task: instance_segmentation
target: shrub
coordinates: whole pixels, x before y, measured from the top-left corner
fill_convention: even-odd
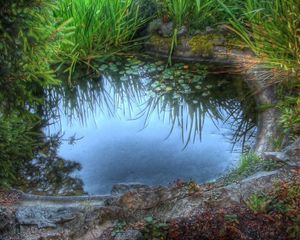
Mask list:
[[[59,82],[55,79],[55,74],[49,65],[54,61],[56,41],[55,43],[55,30],[52,23],[51,12],[52,6],[45,1],[24,1],[26,0],[16,1],[9,0],[2,3],[0,11],[1,18],[0,23],[0,48],[1,52],[0,59],[0,86],[1,90],[0,95],[0,109],[7,111],[16,106],[22,109],[29,104],[35,104],[41,101],[39,98],[42,92],[42,88]]]

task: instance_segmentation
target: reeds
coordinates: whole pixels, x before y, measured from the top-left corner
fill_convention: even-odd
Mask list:
[[[58,7],[54,14],[58,22],[68,22],[66,28],[68,29],[68,33],[62,36],[69,41],[64,41],[60,48],[60,55],[63,62],[71,63],[69,69],[72,73],[77,62],[84,62],[89,64],[91,60],[107,56],[117,51],[124,49],[132,39],[139,28],[145,22],[141,19],[138,1],[130,0],[108,0],[58,0]]]
[[[300,63],[300,2],[297,0],[269,0],[265,1],[259,0],[248,0],[241,3],[242,11],[243,12],[242,16],[237,16],[232,12],[231,8],[227,6],[220,0],[218,0],[220,3],[230,16],[229,20],[230,24],[229,28],[231,29],[243,39],[247,45],[249,47],[259,56],[271,65],[283,68],[299,75]]]

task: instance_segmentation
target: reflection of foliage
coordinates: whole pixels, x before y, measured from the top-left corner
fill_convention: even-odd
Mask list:
[[[35,125],[32,116],[27,116],[27,118],[20,118],[14,113],[8,117],[0,116],[0,158],[0,187],[5,187],[15,183],[17,179],[18,174],[24,163],[33,157],[33,151],[34,147],[38,144],[39,136],[34,130]]]
[[[5,187],[21,187],[21,189],[41,194],[83,194],[83,184],[81,180],[69,175],[75,171],[80,170],[81,166],[77,163],[71,161],[67,161],[57,156],[57,148],[59,147],[61,140],[59,136],[53,136],[46,140],[40,130],[41,125],[37,120],[35,115],[28,114],[21,117],[11,113],[9,117],[0,116],[0,168],[0,188]]]
[[[61,143],[61,136],[57,135],[51,137],[45,141],[45,143],[40,147],[38,152],[35,156],[32,161],[26,163],[23,167],[19,178],[22,189],[26,189],[28,192],[32,192],[36,194],[67,195],[80,195],[84,193],[83,188],[83,183],[81,179],[71,176],[71,174],[81,169],[81,164],[63,159],[57,155],[57,150]]]
[[[93,115],[98,111],[100,111],[106,115],[111,116],[115,116],[117,109],[121,108],[125,111],[124,114],[131,115],[132,106],[134,103],[139,102],[144,94],[144,87],[143,83],[132,76],[127,76],[125,72],[121,75],[118,71],[117,66],[124,64],[121,62],[114,63],[110,61],[106,64],[100,65],[100,71],[104,74],[100,77],[93,73],[89,74],[85,74],[86,69],[78,69],[78,71],[72,75],[73,79],[72,78],[73,85],[71,86],[65,82],[58,88],[48,91],[47,95],[48,95],[47,107],[45,109],[45,114],[49,119],[54,116],[61,114],[58,112],[51,112],[54,110],[58,111],[59,109],[54,109],[58,106],[62,105],[62,109],[60,109],[69,119],[71,121],[75,119],[79,119],[81,123],[85,124],[88,117]],[[127,71],[136,71],[135,76],[140,74],[141,69],[136,65],[132,69],[131,64],[126,64],[124,70]],[[128,61],[133,61],[130,57]],[[134,61],[134,63],[136,64],[140,62]],[[117,59],[113,57],[112,60]],[[103,70],[110,70],[108,72]]]
[[[145,117],[145,127],[149,122],[152,114],[158,114],[161,119],[169,121],[171,125],[170,134],[177,125],[181,129],[183,142],[187,145],[198,138],[201,140],[201,134],[205,119],[209,117],[215,124],[228,122],[236,130],[232,140],[237,142],[241,140],[245,142],[253,135],[255,124],[255,113],[253,113],[253,101],[245,101],[245,85],[237,85],[233,79],[228,80],[224,75],[208,75],[207,68],[200,64],[189,65],[185,64],[176,64],[172,67],[166,68],[163,61],[149,62],[132,57],[123,60],[113,57],[110,61],[100,64],[99,71],[103,74],[101,78],[95,77],[88,77],[82,81],[80,77],[73,79],[74,87],[64,86],[49,93],[50,105],[55,106],[62,104],[64,114],[71,118],[77,117],[83,124],[88,116],[92,116],[97,110],[109,115],[113,116],[118,109],[122,109],[124,114],[135,119]],[[142,108],[137,116],[132,116],[134,104]]]
[[[153,96],[149,100],[144,110],[140,115],[146,115],[146,122],[150,117],[151,113],[158,111],[164,120],[166,117],[172,124],[171,133],[176,124],[182,129],[182,139],[187,146],[192,138],[194,142],[197,136],[201,139],[201,134],[205,118],[208,117],[216,124],[218,122],[224,123],[228,122],[232,125],[235,132],[232,138],[233,142],[238,142],[242,139],[242,147],[244,147],[244,143],[253,136],[255,124],[255,113],[253,113],[254,101],[248,101],[245,105],[245,99],[244,86],[240,86],[230,87],[235,83],[232,78],[230,83],[225,76],[207,76],[207,70],[198,64],[192,66],[181,64],[175,64],[174,66],[164,70],[160,78],[151,84],[150,96]]]

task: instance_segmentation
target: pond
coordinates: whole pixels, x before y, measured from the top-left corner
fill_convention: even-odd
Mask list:
[[[150,185],[167,185],[179,180],[187,181],[191,180],[202,183],[213,180],[223,175],[231,168],[235,166],[243,150],[250,147],[254,140],[256,128],[256,119],[255,104],[241,75],[236,74],[220,73],[209,66],[197,64],[176,63],[167,68],[165,62],[147,58],[123,57],[111,59],[99,64],[97,69],[101,74],[83,74],[79,72],[74,73],[71,82],[56,89],[52,89],[47,92],[48,105],[43,112],[43,118],[48,120],[48,126],[43,130],[49,142],[48,153],[38,153],[32,164],[35,174],[31,170],[27,191],[40,194],[109,194],[114,184],[121,183],[140,183]]]

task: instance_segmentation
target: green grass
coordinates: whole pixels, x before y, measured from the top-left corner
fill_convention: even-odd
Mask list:
[[[300,2],[297,0],[247,0],[240,3],[242,11],[242,16],[236,16],[232,9],[224,4],[222,0],[218,0],[219,2],[228,13],[229,15],[230,28],[245,41],[246,44],[259,56],[272,66],[279,67],[285,70],[288,70],[298,75],[300,67],[300,21],[299,17],[300,13]]]
[[[240,3],[242,14],[237,16],[232,10],[231,7],[218,0],[229,15],[228,24],[228,28],[235,32],[257,56],[271,68],[276,70],[268,78],[269,83],[274,84],[279,84],[285,89],[282,93],[278,95],[281,100],[277,107],[281,110],[280,123],[284,133],[299,137],[300,131],[299,104],[300,100],[299,91],[295,89],[299,87],[300,69],[300,2],[297,0],[247,0]]]
[[[268,161],[259,156],[258,156],[255,152],[251,151],[242,155],[236,168],[232,169],[228,174],[220,179],[218,180],[225,185],[240,181],[260,171],[271,171],[279,168],[280,166],[279,164],[273,161],[268,160]]]
[[[58,0],[57,3],[58,7],[54,14],[57,21],[61,23],[67,23],[65,27],[68,33],[63,35],[63,38],[67,40],[60,47],[60,52],[61,62],[68,62],[70,66],[68,70],[72,73],[77,62],[84,62],[89,64],[91,60],[105,57],[121,50],[128,46],[130,42],[133,38],[137,30],[141,27],[144,22],[140,15],[140,10],[138,2],[133,0],[125,0],[121,1],[117,0],[97,0]]]
[[[256,214],[260,213],[264,214],[268,213],[269,208],[270,206],[271,200],[266,197],[267,196],[252,195],[246,202],[247,207],[250,209]]]
[[[254,152],[250,152],[248,153],[243,155],[241,158],[237,168],[236,171],[238,174],[242,174],[247,172],[252,168],[256,166],[264,160]]]

